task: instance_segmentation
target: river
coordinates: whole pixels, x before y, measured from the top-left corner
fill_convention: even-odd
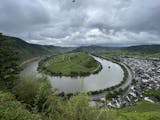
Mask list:
[[[73,78],[69,77],[57,77],[45,75],[49,80],[52,86],[58,90],[59,92],[72,93],[79,92],[83,92],[94,91],[111,87],[112,86],[116,85],[122,81],[124,76],[123,71],[119,65],[107,60],[93,56],[94,58],[95,59],[101,63],[103,68],[102,69],[98,74],[91,74],[90,76],[84,77],[77,77]],[[37,71],[38,64],[40,60],[35,60],[24,65],[24,69],[20,74],[20,76],[24,77],[29,75],[34,74],[38,76],[42,76],[42,74]]]

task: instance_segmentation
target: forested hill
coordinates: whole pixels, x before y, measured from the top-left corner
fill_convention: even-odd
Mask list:
[[[105,47],[92,45],[90,46],[83,46],[79,47],[74,51],[81,51],[94,53],[99,51],[103,52],[101,51],[109,51],[119,49],[116,47]]]
[[[109,47],[95,46],[82,46],[76,49],[76,51],[91,51],[89,52],[94,51],[92,52],[97,51],[112,50],[124,50],[132,52],[150,52],[148,53],[152,52],[155,53],[156,52],[160,52],[160,45],[136,45],[138,46],[123,47]]]
[[[50,45],[41,45],[28,43],[19,38],[14,37],[10,36],[5,36],[7,35],[0,34],[0,44],[2,44],[3,40],[4,39],[9,42],[13,49],[15,49],[18,53],[20,63],[21,62],[23,62],[25,60],[38,56],[46,55],[51,54],[56,54],[71,51],[75,49],[75,51],[83,51],[93,53],[99,53],[106,52],[108,53],[120,55],[120,54],[139,55],[147,55],[155,57],[156,55],[156,57],[160,55],[160,45],[143,45],[127,47],[110,47],[92,46],[83,46],[76,49],[75,48],[61,47],[54,46]]]
[[[150,53],[160,53],[160,45],[141,45],[137,46],[134,46],[121,48],[124,50],[130,51],[131,52],[137,52]]]
[[[28,59],[38,56],[46,55],[51,54],[55,54],[69,51],[75,48],[70,48],[60,47],[49,45],[41,45],[28,43],[19,38],[14,37],[10,36],[2,35],[1,33],[0,38],[1,45],[3,43],[1,42],[8,41],[10,46],[17,51],[19,58],[20,62],[21,62]]]
[[[75,51],[83,51],[93,53],[105,53],[115,55],[137,55],[149,57],[160,57],[160,45],[140,45],[138,46],[122,47],[109,47],[93,46],[83,46],[76,49]]]

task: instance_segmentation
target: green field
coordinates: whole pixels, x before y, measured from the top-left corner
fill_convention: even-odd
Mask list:
[[[68,53],[55,56],[51,57],[41,61],[39,65],[39,71],[44,72],[51,75],[57,76],[61,75],[66,76],[84,76],[88,75],[92,73],[96,73],[96,72],[100,71],[101,67],[101,64],[92,57],[87,54],[88,53],[80,52],[74,52],[72,53]]]
[[[151,103],[146,101],[142,101],[138,103],[138,104],[131,106],[126,107],[121,109],[119,109],[119,111],[124,112],[136,112],[140,113],[145,112],[155,111],[160,112],[160,104],[158,103]]]
[[[115,116],[117,116],[117,120],[159,120],[160,118],[160,114],[159,116],[160,110],[160,104],[158,103],[152,103],[144,101],[139,102],[137,105],[129,106],[128,106],[124,108],[116,110],[116,112],[114,110],[113,113],[115,112],[116,114]]]

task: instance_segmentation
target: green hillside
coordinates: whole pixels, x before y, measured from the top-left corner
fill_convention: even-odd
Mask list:
[[[137,105],[129,106],[128,106],[124,108],[119,109],[115,112],[115,111],[116,110],[112,111],[116,113],[117,119],[118,120],[159,120],[160,118],[159,114],[160,110],[160,104],[158,103],[152,103],[144,101],[139,102]]]
[[[57,75],[72,76],[76,76],[78,75],[83,76],[91,74],[89,73],[94,73],[98,72],[101,68],[101,66],[99,62],[98,62],[93,58],[87,54],[83,52],[74,52],[72,53],[68,53],[55,56],[46,59],[40,62],[39,69],[40,71],[48,73],[52,75]]]
[[[53,54],[56,54],[66,52],[71,50],[75,48],[67,48],[59,47],[48,45],[41,45],[28,43],[19,38],[3,35],[1,33],[0,37],[0,41],[2,45],[4,42],[4,41],[8,41],[9,45],[14,49],[17,51],[19,57],[19,61],[21,62],[28,59],[38,56]]]

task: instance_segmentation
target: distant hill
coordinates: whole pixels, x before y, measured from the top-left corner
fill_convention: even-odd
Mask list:
[[[100,51],[108,51],[118,49],[118,48],[111,47],[107,47],[97,46],[93,45],[95,46],[83,46],[79,47],[73,51],[82,51],[86,52],[93,53]]]
[[[3,38],[4,40],[4,38],[9,41],[14,49],[18,51],[20,60],[21,62],[28,59],[38,56],[53,54],[57,54],[66,52],[74,50],[75,51],[82,51],[92,53],[103,53],[121,55],[121,54],[126,55],[147,55],[155,57],[160,57],[160,45],[141,45],[137,46],[123,47],[109,47],[95,46],[97,45],[91,46],[82,46],[77,48],[67,47],[61,47],[49,45],[43,45],[33,44],[26,42],[25,41],[21,39],[16,37],[8,36],[0,34],[0,41],[1,43]]]
[[[160,45],[141,45],[137,46],[123,47],[108,47],[94,46],[83,46],[76,49],[75,51],[81,51],[90,52],[105,51],[114,51],[118,50],[132,52],[137,52],[152,53],[159,53],[160,51]]]
[[[10,45],[18,52],[19,58],[21,62],[28,59],[38,56],[53,54],[56,54],[65,52],[73,50],[74,48],[63,47],[59,47],[50,45],[41,45],[28,43],[23,40],[22,39],[10,36],[2,35],[1,33],[0,37],[0,41],[1,43],[3,38],[4,39],[8,41],[9,41]]]
[[[135,52],[148,53],[152,54],[152,53],[156,54],[154,53],[160,53],[160,45],[138,45],[140,46],[136,46],[126,47],[122,48],[122,50],[126,50],[130,52]]]
[[[76,49],[75,51],[80,51],[92,53],[98,54],[102,54],[103,52],[103,54],[114,55],[123,55],[136,56],[151,57],[155,57],[160,58],[160,45],[141,45],[137,46],[123,47],[109,47],[93,46],[83,46]]]

